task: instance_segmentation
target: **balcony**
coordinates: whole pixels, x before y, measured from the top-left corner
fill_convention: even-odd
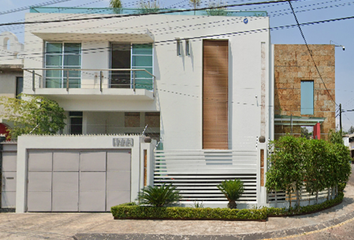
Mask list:
[[[155,96],[155,85],[156,77],[145,69],[89,69],[67,68],[29,68],[24,70],[27,88],[24,89],[24,93],[34,95],[48,96],[57,99],[74,100],[78,98],[82,100],[86,99],[109,100],[153,100]]]

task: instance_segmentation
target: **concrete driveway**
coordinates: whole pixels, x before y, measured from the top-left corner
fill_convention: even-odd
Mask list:
[[[336,225],[354,220],[354,176],[352,175],[345,191],[345,198],[343,203],[337,206],[319,213],[296,217],[278,218],[269,218],[267,222],[235,221],[199,221],[147,220],[113,220],[111,213],[27,213],[23,214],[7,213],[0,213],[0,239],[158,239],[259,239],[281,237],[292,235],[301,234]],[[353,235],[349,234],[346,239],[353,239]]]

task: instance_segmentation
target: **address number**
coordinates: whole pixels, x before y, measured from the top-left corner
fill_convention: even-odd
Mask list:
[[[134,139],[132,138],[113,138],[113,147],[133,147],[134,145]]]

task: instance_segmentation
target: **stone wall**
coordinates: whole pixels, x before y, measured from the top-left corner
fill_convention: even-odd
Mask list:
[[[321,125],[321,138],[326,138],[330,129],[335,129],[335,52],[334,45],[309,45],[310,50],[314,60],[323,79],[321,80],[306,46],[298,44],[291,45],[285,44],[276,44],[274,47],[274,74],[275,90],[274,103],[275,107],[274,114],[279,115],[310,117],[320,117],[326,119]],[[301,115],[301,80],[314,80],[314,115]],[[275,126],[275,138],[290,132],[290,126]],[[299,132],[300,128],[294,126],[293,132]]]

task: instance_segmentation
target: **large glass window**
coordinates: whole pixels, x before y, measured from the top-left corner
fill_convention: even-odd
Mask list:
[[[81,43],[64,43],[50,42],[46,42],[45,49],[45,68],[49,69],[53,67],[53,70],[47,70],[46,73],[45,83],[47,88],[65,88],[67,85],[67,79],[69,82],[69,88],[81,88],[81,72],[73,70],[69,71],[63,70],[54,70],[54,68],[81,69]]]
[[[152,44],[133,44],[132,47],[132,69],[144,69],[148,71],[149,73],[153,74],[153,57]],[[136,72],[135,76],[136,88],[139,89],[145,89],[152,90],[153,83],[153,79],[151,75],[145,72],[141,71],[137,72]]]
[[[314,81],[309,81],[301,81],[301,114],[304,115],[313,115],[314,113]]]
[[[153,49],[152,44],[112,44],[112,68],[133,69],[144,69],[153,75]],[[152,90],[153,83],[153,79],[151,75],[146,72],[140,71],[133,72],[127,71],[126,72],[120,71],[112,71],[111,75],[110,88],[133,88],[133,80],[135,76],[135,87],[138,89],[145,89]]]

